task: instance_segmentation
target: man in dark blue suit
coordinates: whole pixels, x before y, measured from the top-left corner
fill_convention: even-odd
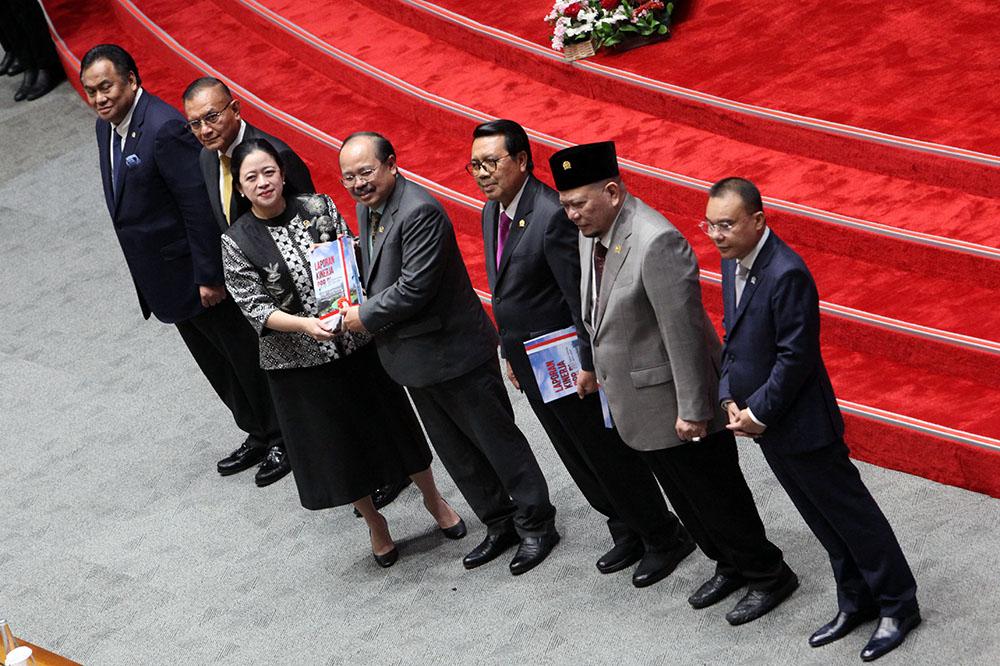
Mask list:
[[[249,434],[244,445],[217,465],[220,473],[229,474],[249,468],[264,459],[269,446],[280,443],[280,433],[270,405],[266,380],[256,361],[240,351],[246,344],[231,333],[241,327],[249,334],[252,347],[257,343],[239,310],[226,295],[221,258],[220,236],[199,166],[200,145],[186,127],[184,118],[176,109],[142,89],[137,66],[131,56],[119,46],[106,44],[91,48],[81,62],[81,81],[89,103],[98,115],[96,129],[101,173],[108,209],[134,283],[144,318],[154,314],[162,322],[175,324],[202,371],[233,414],[238,426]]]
[[[815,648],[843,637],[860,624],[879,617],[878,625],[860,656],[865,661],[876,659],[900,645],[909,631],[920,623],[915,580],[889,523],[861,479],[843,440],[844,423],[821,357],[819,301],[815,283],[802,259],[767,227],[760,194],[749,180],[728,177],[712,186],[702,227],[722,254],[725,341],[719,397],[729,416],[729,429],[757,441],[773,472],[829,555],[837,584],[839,611],[834,619],[811,635],[809,642]]]

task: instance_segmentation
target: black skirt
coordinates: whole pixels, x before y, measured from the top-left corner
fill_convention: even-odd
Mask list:
[[[431,463],[432,455],[404,390],[387,376],[378,358],[374,344],[368,344],[351,354],[319,366],[267,371],[275,406],[302,506],[314,510],[347,504],[371,494],[375,489],[426,469]]]

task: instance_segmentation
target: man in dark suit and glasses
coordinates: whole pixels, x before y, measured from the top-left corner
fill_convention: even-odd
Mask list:
[[[768,228],[759,190],[748,180],[728,177],[712,186],[702,226],[722,255],[725,341],[719,397],[729,416],[729,429],[756,440],[775,475],[808,525],[829,553],[837,586],[839,613],[810,637],[809,644],[817,647],[842,638],[863,622],[880,618],[871,639],[861,653],[862,660],[871,661],[896,648],[921,620],[916,595],[916,582],[889,523],[861,479],[843,440],[844,424],[820,351],[820,320],[818,292],[810,272],[798,254]]]
[[[152,314],[165,323],[174,323],[200,368],[232,413],[238,426],[248,434],[248,445],[264,448],[278,431],[256,417],[267,412],[262,405],[254,405],[255,396],[266,395],[267,389],[245,392],[244,386],[258,376],[263,381],[255,358],[235,364],[233,360],[247,357],[244,347],[232,345],[232,328],[251,331],[239,311],[226,296],[221,258],[220,235],[198,167],[199,144],[186,128],[184,117],[171,106],[141,88],[141,78],[133,58],[120,46],[105,44],[91,48],[81,62],[81,82],[90,105],[97,113],[96,130],[100,165],[107,206],[135,286],[144,318]]]
[[[615,546],[596,561],[601,573],[617,572],[637,562],[644,554],[669,549],[683,529],[675,516],[669,511],[652,472],[635,451],[626,446],[615,429],[605,427],[590,350],[590,341],[581,319],[578,232],[559,204],[557,192],[534,177],[530,142],[522,126],[510,120],[495,120],[480,125],[474,129],[470,163],[465,166],[488,199],[481,215],[488,282],[492,293],[493,309],[509,379],[526,397],[570,474],[591,506],[605,516]],[[523,344],[526,340],[571,326],[576,327],[582,366],[576,394],[544,403]],[[641,563],[632,581],[640,588],[664,578],[661,566],[650,566],[653,558],[644,567]]]
[[[383,367],[394,380],[407,387],[434,447],[461,492],[488,530],[485,540],[462,560],[469,570],[489,562],[520,541],[520,546],[509,568],[515,576],[540,564],[560,539],[554,525],[555,509],[549,501],[548,487],[527,440],[514,423],[513,410],[497,364],[497,334],[474,291],[456,241],[454,230],[441,204],[427,190],[398,173],[395,153],[388,139],[368,131],[347,137],[340,153],[342,181],[356,201],[362,251],[362,273],[369,300],[346,311],[344,324],[349,330],[373,333]]]

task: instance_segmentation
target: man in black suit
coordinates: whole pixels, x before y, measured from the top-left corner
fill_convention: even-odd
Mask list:
[[[507,119],[483,123],[474,129],[470,163],[465,167],[489,200],[481,213],[487,274],[492,296],[493,312],[510,381],[523,392],[577,486],[594,509],[606,516],[614,547],[596,561],[601,574],[627,569],[647,553],[632,579],[637,588],[655,583],[669,573],[654,554],[672,548],[684,531],[676,517],[669,511],[650,468],[622,441],[615,429],[605,427],[590,349],[590,341],[581,319],[578,232],[559,203],[557,193],[534,176],[529,138],[521,126]],[[544,403],[524,346],[526,340],[575,325],[582,368],[578,378],[577,393]]]
[[[528,443],[515,424],[513,410],[497,365],[497,334],[475,293],[456,241],[454,230],[441,204],[427,190],[398,173],[395,153],[388,139],[366,131],[346,138],[340,153],[342,181],[358,204],[363,279],[369,300],[346,311],[343,325],[353,331],[369,331],[375,338],[380,358],[391,378],[408,388],[429,436],[444,465],[473,510],[489,528],[485,540],[462,560],[470,570],[494,559],[520,540],[520,546],[509,568],[516,576],[540,564],[559,540],[546,482]]]
[[[232,329],[247,326],[238,308],[225,295],[219,231],[210,211],[210,203],[197,165],[200,146],[187,129],[182,114],[163,101],[142,89],[139,71],[132,57],[120,46],[105,44],[91,48],[81,62],[81,81],[88,101],[97,114],[96,131],[103,185],[109,212],[136,288],[142,313],[147,320],[152,312],[162,322],[174,324],[209,382],[232,412],[238,426],[248,433],[247,445],[265,448],[277,431],[253,416],[265,413],[265,406],[254,404],[255,396],[266,395],[266,383],[249,392],[243,387],[264,378],[254,357],[252,365],[231,360],[245,355],[244,347],[232,347]]]
[[[768,228],[759,190],[748,180],[728,177],[712,186],[702,226],[722,255],[725,341],[719,397],[729,416],[729,429],[758,441],[769,465],[814,534],[828,551],[837,586],[839,613],[809,638],[814,648],[842,638],[863,622],[880,618],[875,630],[861,654],[862,661],[873,660],[896,648],[921,620],[916,595],[916,582],[889,523],[861,479],[843,440],[844,424],[820,351],[820,318],[818,293],[810,272],[800,257]]]

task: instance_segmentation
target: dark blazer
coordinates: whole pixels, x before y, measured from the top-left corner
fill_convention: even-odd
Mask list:
[[[719,400],[734,400],[741,409],[749,406],[755,417],[768,426],[758,441],[788,453],[815,450],[843,437],[844,424],[820,351],[820,321],[818,293],[813,279],[803,260],[771,230],[752,267],[739,306],[735,308],[735,260],[722,260],[723,299],[725,304],[723,363]]]
[[[498,202],[488,201],[482,212],[482,225],[488,282],[492,293],[493,312],[499,331],[503,354],[513,369],[522,390],[532,399],[542,399],[523,345],[524,341],[571,325],[577,328],[583,370],[593,370],[589,336],[582,322],[580,300],[580,265],[576,227],[568,218],[559,203],[556,191],[530,175],[520,199],[498,267],[495,259],[500,206]]]
[[[295,194],[312,194],[316,191],[308,168],[301,159],[285,142],[262,131],[247,123],[244,132],[243,140],[254,138],[264,139],[279,153],[285,167],[286,191],[293,190]],[[215,218],[221,230],[224,234],[229,226],[224,214],[219,188],[220,164],[217,151],[202,148],[199,158],[202,173]],[[250,200],[240,196],[234,186],[230,204],[231,218],[234,222],[251,209]]]
[[[365,327],[375,335],[379,354],[385,369],[396,382],[411,387],[425,387],[458,377],[496,357],[497,333],[474,290],[458,246],[453,227],[440,203],[423,187],[397,174],[394,188],[387,201],[380,221],[372,255],[367,252],[370,230],[369,209],[361,203],[356,208],[360,229],[359,240],[362,247],[362,272],[368,300],[360,306],[360,318]]]
[[[151,311],[161,322],[172,323],[192,318],[203,311],[198,286],[218,286],[224,283],[219,232],[210,212],[207,192],[197,167],[200,144],[186,128],[183,116],[174,108],[145,90],[135,106],[117,177],[118,193],[116,198],[111,181],[110,146],[112,128],[107,121],[97,118],[96,131],[102,180],[109,212],[135,284],[144,317],[148,318]]]

